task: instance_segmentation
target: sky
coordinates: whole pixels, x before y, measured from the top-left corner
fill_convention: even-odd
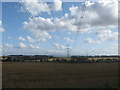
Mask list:
[[[56,2],[38,2],[38,0],[34,0],[34,2],[29,2],[32,1],[26,2],[26,0],[22,0],[22,4],[26,8],[26,12],[19,2],[2,2],[2,18],[0,21],[0,34],[2,37],[0,49],[1,52],[2,50],[2,55],[11,55],[15,54],[32,55],[45,55],[62,56],[66,56],[67,54],[67,46],[65,45],[69,45],[70,56],[71,55],[117,55],[118,53],[118,1],[116,0],[99,0],[96,2],[91,2],[87,0],[84,2],[63,2],[60,0],[56,0]]]

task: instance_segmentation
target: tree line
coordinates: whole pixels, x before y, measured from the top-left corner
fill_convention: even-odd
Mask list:
[[[100,63],[105,62],[119,62],[119,59],[116,59],[120,57],[116,56],[72,56],[69,58],[64,58],[54,57],[51,55],[32,55],[34,56],[26,55],[8,55],[10,56],[5,56],[1,57],[4,59],[1,61],[6,62],[20,62],[31,61],[46,62],[61,62],[66,63],[64,62],[75,63],[87,63],[102,62]],[[94,60],[89,60],[89,58],[100,58],[100,57],[104,59],[98,59],[96,60],[92,59]],[[52,59],[52,61],[49,61],[49,59]],[[108,58],[110,57],[113,59]],[[106,59],[103,58],[106,57]]]

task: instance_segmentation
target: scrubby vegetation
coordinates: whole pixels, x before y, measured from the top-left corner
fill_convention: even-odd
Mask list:
[[[106,62],[119,62],[120,61],[118,56],[72,56],[68,58],[69,57],[56,57],[45,55],[36,55],[32,56],[28,55],[30,56],[24,55],[11,55],[9,56],[3,56],[3,62],[24,62],[29,61],[29,62],[33,61],[38,62],[54,62],[69,63],[97,63],[101,62],[99,63]]]

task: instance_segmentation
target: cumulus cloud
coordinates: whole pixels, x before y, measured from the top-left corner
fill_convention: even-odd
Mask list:
[[[18,44],[19,49],[20,48],[27,49],[27,50],[32,49],[40,49],[40,46],[36,45],[31,45],[33,44],[28,45],[21,42]]]
[[[53,43],[53,47],[54,46],[59,49],[66,49],[66,46],[62,45],[58,43]]]
[[[47,39],[51,39],[51,34],[50,36],[49,32],[54,30],[54,25],[51,21],[51,19],[47,19],[40,17],[38,18],[36,18],[36,22],[38,23],[34,23],[30,18],[30,22],[24,22],[24,27],[22,27],[26,30],[30,31],[31,32],[34,37],[35,35],[35,39],[36,37],[38,41],[42,41],[43,42],[47,40]]]
[[[0,21],[0,32],[4,32],[5,30],[2,26],[2,21]]]
[[[66,37],[63,39],[69,42],[73,42],[75,41],[67,37]]]
[[[27,41],[33,43],[31,42],[35,42],[35,40],[31,37],[30,36],[22,37],[20,36],[18,39],[18,40],[23,41]]]
[[[41,1],[39,3],[39,0],[33,0],[35,1],[31,0],[22,0],[24,4],[33,16],[35,16],[41,14],[42,12],[46,12],[50,13],[52,11],[58,11],[62,10],[62,1],[60,0],[53,0],[55,1],[51,4],[48,4]]]
[[[86,8],[85,12],[81,21],[79,21],[81,16],[82,14],[81,15],[82,11],[81,13],[82,9],[81,11],[82,8],[77,6],[74,6],[70,7],[71,17],[74,17],[76,20],[76,22],[77,20],[76,25],[80,24],[78,23],[79,22],[81,22],[80,25],[81,30],[82,28],[86,28],[86,30],[89,26],[94,29],[99,28],[106,28],[110,27],[117,26],[118,12],[118,4],[117,0],[107,2],[104,0],[99,0],[99,2],[97,2],[90,4],[90,2],[88,0],[86,7],[84,8]],[[89,2],[89,6],[88,3],[88,1]]]
[[[20,36],[18,39],[18,40],[23,41],[27,40],[26,39]]]
[[[70,14],[65,18],[70,21],[72,20],[74,21],[70,23],[73,23],[73,25],[77,26],[78,31],[83,32],[85,32],[89,30],[90,29],[106,28],[116,27],[117,26],[118,14],[118,4],[117,0],[106,2],[105,0],[103,1],[104,0],[99,0],[99,2],[92,3],[88,1],[86,1],[88,2],[84,4],[86,4],[85,9],[82,7],[77,6],[73,6],[69,8],[70,12]],[[84,10],[84,12],[81,11]],[[101,1],[103,2],[100,2]]]
[[[112,28],[117,27],[118,11],[118,2],[115,0],[110,1],[106,2],[105,0],[99,0],[98,2],[92,3],[88,1],[85,4],[85,11],[83,15],[82,12],[82,7],[72,5],[69,9],[70,12],[66,14],[59,18],[51,18],[35,17],[34,19],[34,23],[29,17],[29,20],[28,21],[23,23],[24,25],[23,27],[24,29],[29,31],[34,36],[36,41],[44,42],[48,40],[52,37],[50,33],[59,30],[64,30],[75,31],[84,32],[95,31],[98,38],[98,40],[95,40],[91,38],[86,38],[84,41],[84,43],[94,44],[98,44],[103,42],[104,41],[110,41],[117,40],[118,36],[117,32],[113,32],[107,28]],[[60,4],[56,3],[48,5],[47,3],[40,3],[36,2],[32,4],[33,3],[27,2],[25,4],[29,9],[29,10],[33,15],[37,15],[41,13],[42,12],[48,12],[52,11],[49,9],[55,7],[57,8],[52,9],[56,11],[61,10],[61,8],[62,8]],[[59,43],[55,43],[52,45],[60,49],[65,49],[66,47],[66,46],[58,44]],[[70,42],[75,42],[69,38],[63,38],[67,41]],[[35,46],[30,45],[31,48],[35,48]],[[30,39],[32,40],[27,40],[33,42],[34,42],[34,40]]]
[[[97,31],[96,33],[98,37],[101,41],[107,41],[105,40],[109,41],[118,40],[118,32],[113,32],[110,30],[99,30],[101,31]]]
[[[51,39],[51,35],[47,32],[45,31],[41,31],[35,30],[37,31],[31,30],[32,34],[37,38],[37,41],[44,42],[49,39]]]
[[[50,18],[47,18],[37,17],[33,19],[35,20],[34,21],[30,19],[29,18],[29,22],[24,22],[24,29],[32,30],[33,29],[37,29],[38,31],[38,29],[42,31],[51,31],[55,30],[55,25]]]
[[[96,43],[100,43],[106,41],[117,41],[118,39],[118,32],[113,32],[110,30],[100,30],[96,31],[96,34],[98,38],[98,40],[94,40],[90,38],[86,38],[84,41],[84,43],[88,43],[91,44]]]
[[[94,40],[90,38],[86,38],[84,41],[84,43],[89,44],[98,44],[102,42],[99,40]]]
[[[27,46],[23,43],[21,41],[18,45],[18,48],[25,48]]]
[[[41,48],[37,45],[33,46],[35,45],[29,45],[30,48],[36,49],[40,49]]]
[[[35,37],[39,39],[39,41],[46,41],[47,39],[51,39],[51,38],[50,32],[53,32],[57,30],[67,30],[83,32],[87,32],[91,30],[94,30],[103,29],[117,27],[118,11],[117,12],[118,6],[118,2],[115,0],[110,1],[108,2],[101,0],[97,1],[99,2],[92,3],[88,1],[85,4],[84,15],[82,11],[83,9],[83,7],[75,6],[74,5],[69,8],[70,13],[67,13],[60,18],[49,18],[37,17],[33,20],[36,22],[33,22],[30,18],[28,22],[24,22],[24,28],[25,30],[29,30]],[[37,11],[38,7],[37,7],[32,11]],[[60,10],[60,6],[56,4],[54,7],[57,6],[55,7],[59,6],[59,10]],[[46,5],[47,8],[48,4],[46,3],[42,3]],[[32,5],[29,7],[33,8]],[[37,5],[40,6],[42,5]],[[49,10],[48,8],[47,10]]]
[[[25,44],[21,42],[16,45],[14,45],[6,43],[3,45],[3,50],[1,46],[0,49],[1,50],[2,50],[3,55],[9,55],[14,54],[12,55],[19,54],[24,54],[26,55],[31,54],[29,55],[33,54],[31,55],[36,54],[42,53],[41,52],[42,49],[41,49],[39,45],[34,45],[30,44],[29,46],[29,44]],[[31,51],[32,51],[32,52],[31,53]],[[43,52],[44,51],[42,51],[42,52]]]
[[[53,0],[53,4],[51,10],[59,11],[62,10],[62,1],[60,0]]]
[[[0,27],[0,32],[4,32],[5,31],[4,28]]]
[[[8,43],[6,43],[2,46],[6,48],[10,48],[14,46],[13,45]]]
[[[26,37],[29,42],[34,42],[36,41],[29,36],[28,36]]]

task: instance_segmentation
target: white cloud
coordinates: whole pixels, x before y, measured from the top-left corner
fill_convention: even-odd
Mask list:
[[[109,41],[118,40],[118,32],[113,32],[110,30],[100,30],[96,32],[96,33],[98,37],[101,41]]]
[[[32,22],[34,21],[30,19],[29,18],[29,22],[24,22],[24,29],[32,30],[33,29],[37,29],[38,31],[38,29],[42,31],[51,31],[55,30],[55,25],[50,18],[48,18],[36,17],[34,20],[36,21]]]
[[[58,43],[53,43],[53,47],[54,46],[59,49],[66,49],[66,46],[62,45],[61,45]]]
[[[6,47],[10,48],[14,46],[13,45],[8,43],[6,43],[2,46],[5,47],[6,49]]]
[[[26,38],[20,36],[18,39],[18,40],[22,41],[35,42],[35,41],[32,37],[28,36],[26,36]]]
[[[29,36],[28,36],[26,37],[29,42],[34,42],[36,41]]]
[[[2,21],[0,21],[0,32],[4,32],[5,30],[2,25]]]
[[[89,32],[91,30],[103,29],[117,27],[118,11],[117,12],[118,6],[118,2],[114,0],[114,2],[107,2],[107,3],[104,1],[100,2],[90,3],[89,0],[86,4],[86,8],[85,12],[82,17],[81,15],[82,11],[81,7],[75,6],[69,7],[70,13],[66,13],[63,17],[59,18],[47,18],[37,17],[34,19],[36,23],[35,23],[30,19],[29,18],[29,22],[24,22],[24,29],[28,30],[33,33],[37,34],[37,32],[40,33],[47,33],[48,36],[45,36],[49,38],[43,38],[46,39],[50,39],[50,34],[48,33],[57,30],[69,30],[83,32]],[[41,39],[41,35],[37,35],[40,36]],[[81,19],[79,18],[84,17]],[[38,9],[34,10],[37,11],[37,10]],[[43,36],[42,39],[44,36],[43,34]]]
[[[99,40],[94,40],[90,38],[86,38],[84,41],[84,43],[89,44],[98,44],[102,42]]]
[[[68,35],[71,35],[72,33],[73,32],[68,32]]]
[[[67,37],[66,37],[63,39],[69,42],[73,42],[75,41]]]
[[[30,18],[28,22],[24,22],[24,29],[27,30],[32,33],[32,34],[35,38],[36,41],[41,41],[43,42],[51,38],[52,37],[50,33],[55,31],[58,30],[66,30],[77,31],[79,28],[79,32],[89,32],[91,29],[91,32],[94,31],[96,32],[96,37],[97,35],[98,40],[90,38],[86,38],[84,41],[84,43],[98,44],[103,42],[104,41],[110,41],[117,40],[118,35],[117,32],[112,32],[109,28],[117,27],[118,11],[117,12],[118,6],[118,2],[116,2],[116,0],[113,1],[115,2],[112,2],[113,0],[109,2],[107,2],[104,0],[99,0],[99,2],[91,3],[88,1],[86,4],[86,9],[84,14],[82,19],[79,19],[82,17],[81,14],[81,7],[77,6],[73,6],[69,8],[70,12],[71,13],[67,13],[60,18],[49,18],[37,17],[34,19],[35,21],[34,23]],[[30,7],[31,3],[30,2],[28,6],[31,10],[31,12],[33,15],[37,15],[42,12],[49,12],[51,11],[49,7],[50,7],[50,5],[45,4],[47,3],[41,3],[43,4],[42,5],[38,4],[34,3],[33,6],[35,7]],[[52,45],[60,49],[65,49],[66,47],[66,46],[58,44],[59,43],[55,43]],[[70,38],[63,38],[66,39],[67,41],[74,42]],[[32,48],[36,47],[31,45],[30,47]],[[55,7],[59,6],[56,4],[57,5],[53,7]],[[60,10],[60,5],[58,10]],[[53,6],[52,7],[53,3],[51,6],[52,8]],[[43,5],[42,9],[41,7]],[[57,11],[57,9],[56,7],[56,11]],[[41,9],[39,9],[40,7]]]
[[[25,48],[27,46],[23,43],[21,41],[18,45],[19,48]]]
[[[32,45],[31,43],[31,45],[22,43],[22,42],[21,42],[16,45],[12,45],[11,47],[11,44],[4,44],[3,46],[3,50],[0,46],[0,51],[2,49],[3,56],[4,55],[12,55],[13,54],[14,55],[19,54],[28,55],[29,54],[30,55],[41,54],[45,51],[42,51],[42,47],[41,49],[40,46],[36,45]]]
[[[62,10],[62,1],[60,0],[53,0],[55,1],[51,4],[48,4],[41,1],[39,3],[39,0],[33,0],[35,1],[31,0],[21,0],[25,3],[24,4],[26,7],[30,12],[33,16],[35,16],[41,14],[41,12],[46,12],[50,13],[52,11],[57,11]]]
[[[20,48],[20,46],[18,49],[18,45],[16,48],[16,46],[8,47],[4,47],[3,50],[1,45],[0,50],[2,50],[2,54],[5,55],[9,55],[14,54],[12,55],[16,54],[31,55],[40,54],[53,55],[62,56],[66,56],[66,48],[64,49],[58,48],[60,49],[52,49],[52,48],[48,50],[49,49],[41,49],[40,46],[34,45],[31,44],[30,46],[29,44],[25,45],[26,47],[22,48],[24,47]],[[119,45],[115,44],[111,44],[113,45],[109,45],[103,48],[99,48],[93,47],[95,48],[91,47],[84,47],[83,45],[83,48],[79,48],[78,50],[78,48],[73,51],[70,50],[70,55],[117,55],[118,53],[118,48],[117,46]],[[57,46],[59,46],[58,44]],[[31,51],[32,49],[32,53]]]
[[[94,44],[98,44],[101,43],[105,41],[117,41],[118,39],[118,32],[113,32],[110,30],[100,30],[96,32],[96,34],[98,38],[98,40],[94,40],[90,38],[86,38],[84,41],[84,43]]]
[[[51,39],[51,34],[50,36],[49,32],[54,30],[54,25],[51,21],[51,19],[46,19],[41,17],[37,17],[39,18],[36,18],[36,22],[38,23],[34,23],[30,18],[29,24],[28,22],[24,22],[24,27],[22,27],[26,30],[30,31],[31,32],[34,37],[35,35],[35,39],[36,37],[38,41],[42,41],[43,42],[47,40],[47,39]]]
[[[33,45],[29,45],[29,47],[34,48],[34,46]]]
[[[5,31],[1,26],[0,28],[0,32],[4,32]]]
[[[4,48],[2,47],[4,46],[0,45],[0,49]]]
[[[30,48],[36,49],[40,49],[40,47],[36,45],[35,46],[33,45],[29,45]]]
[[[35,47],[36,49],[40,49],[40,47],[36,45]]]
[[[18,40],[23,41],[27,40],[26,39],[20,36],[18,39]]]
[[[75,18],[76,19],[75,22],[76,20],[76,24],[77,26],[80,21],[81,23],[80,24],[80,28],[84,30],[83,27],[87,29],[90,29],[88,28],[89,26],[94,29],[99,28],[106,28],[110,27],[117,26],[118,12],[118,2],[116,0],[105,3],[107,2],[104,0],[98,0],[103,2],[97,2],[90,4],[89,0],[88,3],[89,1],[89,5],[86,6],[86,9],[84,14],[82,16],[81,13],[81,7],[75,6],[70,7],[71,17]],[[81,15],[83,18],[82,17],[81,22],[80,20]]]
[[[53,0],[54,3],[53,4],[51,10],[59,11],[62,10],[62,1],[60,0]]]
[[[39,31],[35,30],[37,31],[32,31],[32,34],[35,35],[36,39],[37,37],[37,41],[44,42],[49,39],[51,39],[51,36],[48,32],[44,31]]]

